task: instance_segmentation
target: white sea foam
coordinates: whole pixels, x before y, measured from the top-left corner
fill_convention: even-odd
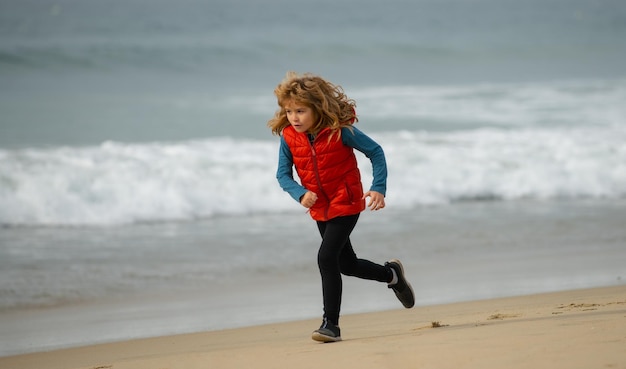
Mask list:
[[[264,211],[270,203],[274,211],[287,201],[276,194],[273,173],[276,147],[268,142],[237,141],[229,139],[211,139],[213,140],[168,144],[156,144],[134,145],[109,142],[97,147],[39,150],[3,151],[1,157],[0,222],[6,224],[111,224],[163,220],[189,219],[220,214],[232,214]]]
[[[172,143],[128,144],[109,142],[96,147],[12,150],[0,150],[0,223],[8,225],[100,225],[169,220],[185,220],[212,216],[294,211],[302,210],[277,184],[275,174],[278,142],[218,138],[199,141]],[[452,132],[399,131],[371,135],[385,148],[389,167],[388,200],[390,205],[407,207],[484,199],[620,198],[626,194],[626,129],[618,127],[566,128],[481,129]],[[358,153],[366,188],[371,181],[370,167],[366,158]]]
[[[461,200],[498,199],[506,200],[531,198],[536,199],[577,198],[616,198],[624,196],[626,180],[626,131],[622,129],[560,129],[542,130],[526,128],[521,130],[501,130],[489,129],[452,133],[426,133],[406,132],[398,137],[385,137],[390,166],[390,188],[389,199],[409,206],[432,203],[444,203]],[[396,145],[394,141],[402,142]]]

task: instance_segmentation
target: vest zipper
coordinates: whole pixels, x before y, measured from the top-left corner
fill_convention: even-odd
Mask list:
[[[317,157],[313,142],[309,141],[310,146],[312,155],[314,171],[318,186],[320,190],[321,194],[326,199],[326,203],[327,205],[324,210],[324,219],[326,220],[328,219],[328,215],[330,204],[330,200],[326,193],[325,193],[323,189],[322,184],[320,177],[319,172],[317,161]]]

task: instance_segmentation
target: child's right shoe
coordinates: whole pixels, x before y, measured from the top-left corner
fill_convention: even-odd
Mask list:
[[[332,342],[336,342],[341,341],[340,328],[336,325],[331,322],[326,318],[324,318],[323,322],[319,329],[315,330],[312,334],[312,338],[313,340],[325,343]]]
[[[410,308],[414,306],[415,301],[414,297],[414,293],[411,286],[404,276],[404,272],[403,267],[400,261],[396,259],[393,259],[385,263],[385,265],[391,268],[395,271],[398,281],[392,285],[387,286],[392,289],[397,297],[405,308]]]

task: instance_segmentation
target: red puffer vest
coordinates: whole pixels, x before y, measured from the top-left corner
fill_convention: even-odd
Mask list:
[[[312,145],[306,133],[297,133],[291,126],[287,126],[282,133],[287,144],[292,154],[297,173],[304,188],[317,194],[318,198],[315,204],[310,209],[310,214],[313,219],[324,221],[340,216],[353,215],[365,210],[360,172],[357,165],[357,161],[352,148],[343,144],[341,138],[341,131],[329,140],[331,131],[328,127],[319,132]]]

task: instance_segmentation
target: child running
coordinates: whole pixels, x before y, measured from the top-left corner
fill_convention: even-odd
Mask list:
[[[288,72],[285,78],[274,90],[280,108],[268,123],[274,135],[280,135],[280,143],[277,176],[280,186],[306,209],[317,223],[322,240],[318,253],[318,265],[321,276],[324,314],[322,325],[312,333],[312,340],[323,342],[336,342],[341,340],[339,322],[342,293],[342,274],[387,283],[405,308],[414,307],[414,295],[411,285],[405,280],[403,267],[399,260],[393,259],[381,265],[357,257],[350,240],[350,235],[356,224],[361,211],[365,210],[367,197],[369,210],[379,210],[385,207],[387,169],[383,148],[353,125],[357,120],[354,101],[346,96],[341,86],[335,85],[316,75]],[[364,193],[359,169],[353,149],[357,149],[371,160],[373,171],[373,182],[369,190]],[[301,183],[294,181],[293,170],[294,165]]]

